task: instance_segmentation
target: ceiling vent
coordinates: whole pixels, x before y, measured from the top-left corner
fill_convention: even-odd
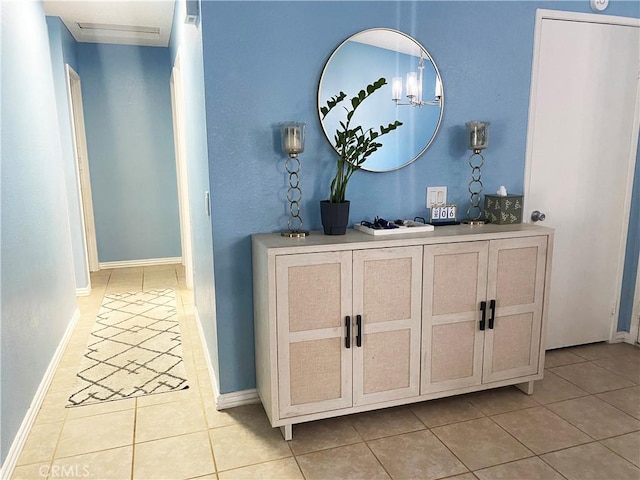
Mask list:
[[[90,31],[95,30],[121,32],[160,35],[160,27],[152,27],[132,25],[98,24],[100,23],[77,23],[79,28],[84,31]]]

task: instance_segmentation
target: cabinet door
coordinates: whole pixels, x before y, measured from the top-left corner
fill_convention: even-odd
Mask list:
[[[482,380],[482,365],[484,332],[479,329],[479,322],[481,318],[480,305],[485,300],[489,243],[485,241],[429,246],[424,247],[422,359],[421,393],[445,391],[480,384]]]
[[[354,342],[353,346],[354,370],[354,405],[367,404],[419,395],[420,361],[421,297],[422,265],[422,246],[357,251],[353,252],[353,288]],[[361,329],[356,325],[359,316],[361,323]],[[359,332],[361,338],[358,346]]]
[[[487,298],[496,301],[494,328],[490,324],[485,332],[485,348],[483,381],[484,383],[538,373],[546,261],[547,237],[530,237],[524,238],[490,241]]]
[[[348,407],[352,405],[352,350],[345,348],[345,318],[351,313],[352,252],[329,252],[297,255],[276,256],[276,297],[277,319],[279,393],[280,418]]]

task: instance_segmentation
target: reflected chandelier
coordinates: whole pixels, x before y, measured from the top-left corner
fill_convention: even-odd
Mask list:
[[[437,106],[441,106],[442,88],[442,84],[439,76],[436,71],[436,76],[434,96],[435,100],[424,101],[422,100],[424,61],[424,57],[421,55],[418,68],[418,73],[414,72],[408,72],[406,78],[406,96],[408,100],[406,103],[401,102],[402,97],[403,83],[402,77],[393,77],[392,82],[392,99],[396,105],[425,106],[426,105]]]

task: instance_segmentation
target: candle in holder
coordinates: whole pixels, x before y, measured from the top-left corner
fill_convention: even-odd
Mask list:
[[[304,133],[305,123],[291,122],[282,125],[281,129],[282,137],[282,149],[287,153],[293,156],[304,151]]]
[[[468,147],[470,150],[477,151],[487,148],[488,144],[488,130],[490,122],[471,121],[466,123],[469,142]]]

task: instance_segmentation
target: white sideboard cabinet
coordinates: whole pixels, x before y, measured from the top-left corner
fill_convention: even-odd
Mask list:
[[[433,232],[378,238],[354,231],[336,237],[314,232],[304,239],[291,239],[275,234],[253,234],[254,322],[257,390],[272,425],[281,427],[286,440],[292,437],[292,424],[508,385],[517,385],[527,393],[532,393],[534,381],[542,378],[544,361],[543,337],[546,291],[550,274],[553,230],[524,224],[511,226],[490,225],[437,227]]]

